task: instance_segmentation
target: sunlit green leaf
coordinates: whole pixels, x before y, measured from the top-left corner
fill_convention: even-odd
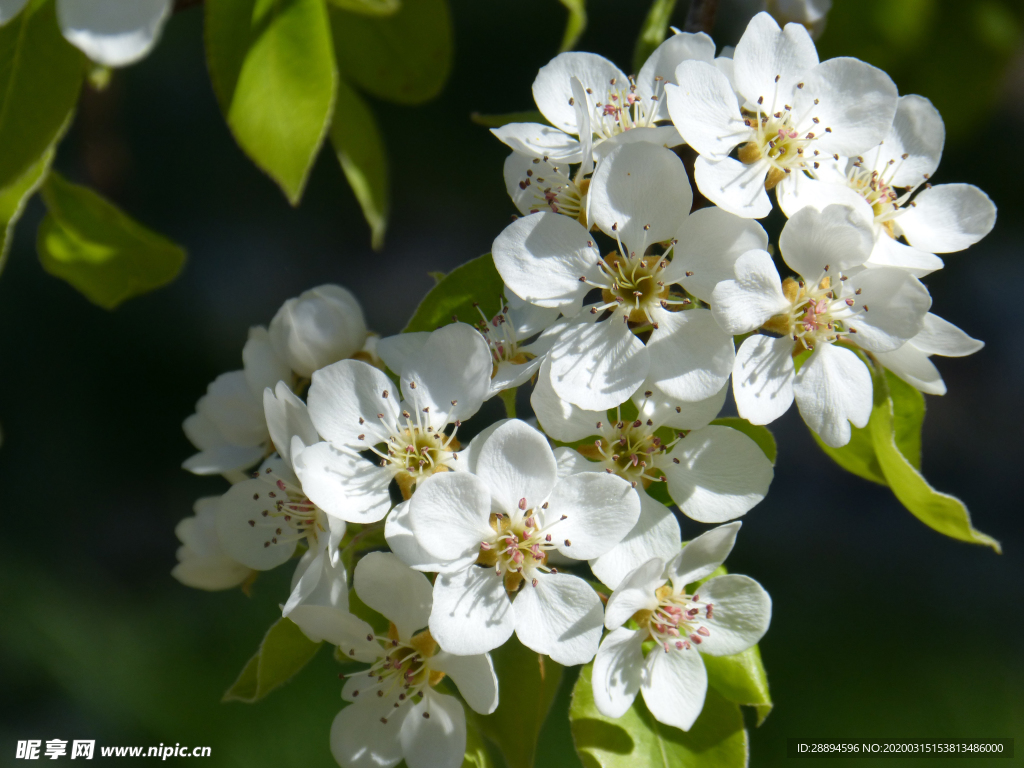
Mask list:
[[[499,707],[491,715],[475,717],[481,732],[495,743],[504,755],[508,768],[532,768],[539,733],[558,689],[563,672],[562,667],[548,658],[526,648],[513,636],[509,641],[491,653],[496,673],[502,683]]]
[[[774,466],[777,456],[777,445],[773,435],[765,426],[755,425],[740,417],[722,417],[712,421],[711,424],[725,426],[735,429],[750,437],[762,450]]]
[[[389,16],[394,14],[400,9],[402,4],[401,0],[328,0],[328,2],[337,7],[346,11],[373,16]]]
[[[559,0],[569,13],[559,52],[564,52],[574,48],[587,25],[586,0]]]
[[[222,701],[237,701],[253,703],[263,698],[276,688],[286,683],[312,659],[322,644],[311,642],[291,619],[281,618],[271,626],[254,656],[248,662],[233,685],[224,694]]]
[[[185,260],[185,252],[181,247],[141,225],[91,190],[68,182],[51,171],[40,190],[49,212],[40,225],[37,238],[37,250],[43,266],[48,272],[69,282],[90,300],[107,309],[113,309],[125,300],[167,284],[177,276]]]
[[[432,331],[441,326],[453,322],[453,317],[459,321],[475,325],[481,321],[480,313],[474,305],[479,302],[480,308],[488,318],[495,315],[500,308],[500,298],[504,292],[504,283],[494,266],[491,254],[485,254],[457,268],[437,282],[420,303],[404,331]]]
[[[10,185],[0,190],[0,273],[4,269],[10,249],[15,225],[20,218],[27,202],[43,181],[53,159],[54,150],[51,146],[43,155]]]
[[[512,123],[531,123],[548,124],[548,122],[539,111],[535,110],[498,114],[483,114],[475,112],[471,114],[470,119],[475,124],[490,128],[497,128]]]
[[[62,134],[76,103],[80,87],[86,73],[85,57],[64,39],[57,24],[54,0],[33,0],[22,12],[0,29],[0,157],[0,189],[6,189],[17,183]]]
[[[371,229],[371,242],[375,250],[382,249],[390,205],[390,188],[386,148],[372,113],[368,106],[353,89],[339,79],[334,115],[330,131],[331,141],[345,175],[362,209],[365,218]]]
[[[297,204],[331,119],[337,76],[324,0],[207,0],[206,5],[206,48],[208,65],[217,98],[235,139],[252,160],[278,183],[291,203]]]
[[[400,11],[388,17],[372,17],[349,13],[332,6],[330,14],[338,66],[346,79],[376,97],[402,104],[419,104],[437,96],[447,79],[452,64],[452,28],[447,0],[404,0]]]
[[[634,49],[633,64],[633,74],[638,73],[650,55],[665,39],[668,29],[670,19],[676,5],[676,0],[654,0],[642,27]]]
[[[642,696],[638,694],[633,706],[619,719],[607,718],[596,708],[591,685],[592,663],[582,669],[573,692],[570,719],[575,746],[586,768],[746,768],[748,753],[748,739],[739,705],[728,700],[713,687],[709,687],[702,713],[687,733],[656,721],[644,704]]]
[[[474,719],[467,718],[467,743],[462,768],[495,768],[495,765],[481,735]]]
[[[757,724],[761,725],[773,708],[766,674],[762,661],[759,647],[755,645],[743,652],[730,656],[703,656],[710,685],[730,701],[740,704],[754,707],[757,713]]]

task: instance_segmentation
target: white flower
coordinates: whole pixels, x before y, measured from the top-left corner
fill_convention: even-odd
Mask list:
[[[549,353],[551,384],[560,397],[584,409],[600,410],[620,404],[647,380],[677,400],[702,401],[719,392],[730,374],[734,353],[732,339],[717,326],[709,310],[695,306],[688,294],[707,301],[718,281],[732,277],[732,263],[746,250],[766,247],[767,239],[759,225],[710,207],[690,215],[692,195],[683,164],[670,150],[643,143],[623,145],[613,150],[596,171],[589,192],[592,221],[617,244],[617,251],[603,258],[591,234],[576,221],[546,211],[515,220],[493,243],[494,262],[506,285],[521,298],[541,307],[557,308],[568,317],[576,316],[587,293],[596,287],[602,290],[601,302],[590,307],[591,317],[565,328]]]
[[[497,137],[516,152],[557,163],[588,163],[591,158],[591,145],[596,155],[602,154],[601,144],[630,132],[628,140],[650,142],[659,146],[675,146],[683,142],[673,126],[657,126],[655,122],[669,118],[662,99],[665,81],[672,81],[678,64],[686,60],[713,61],[715,50],[713,41],[705,34],[680,33],[670,37],[653,52],[634,81],[606,58],[593,53],[569,52],[560,54],[539,70],[533,85],[533,94],[537,107],[551,126],[532,123],[513,123],[491,130]]]
[[[769,626],[771,615],[771,598],[757,582],[745,576],[732,574],[713,577],[689,593],[686,586],[714,572],[731,551],[741,524],[737,522],[716,528],[691,541],[666,565],[662,559],[653,559],[631,573],[608,600],[604,623],[612,631],[605,637],[595,659],[592,680],[595,703],[604,716],[620,717],[630,708],[638,692],[642,692],[646,706],[658,721],[686,731],[691,727],[703,708],[708,678],[701,655],[730,655],[742,652],[759,641]],[[655,644],[644,658],[643,642],[653,640]],[[622,626],[631,619],[638,626],[636,630]]]
[[[354,295],[340,286],[328,284],[317,287],[285,302],[270,323],[269,332],[272,343],[289,367],[301,378],[310,378],[314,371],[339,360],[356,356],[363,347],[368,335],[362,309]]]
[[[847,272],[864,264],[872,250],[873,238],[871,227],[848,206],[830,205],[820,212],[810,207],[801,210],[786,223],[778,243],[785,261],[800,277],[781,281],[770,256],[765,251],[750,251],[735,263],[735,279],[721,282],[712,295],[712,307],[716,318],[727,332],[738,335],[759,329],[771,335],[756,334],[746,339],[738,350],[733,375],[734,393],[740,415],[755,424],[767,424],[785,413],[795,398],[803,420],[830,446],[839,447],[850,441],[850,422],[861,428],[867,424],[872,406],[872,382],[868,368],[848,346],[853,345],[873,353],[893,351],[920,331],[932,300],[922,283],[902,269],[887,267],[865,270],[848,278]],[[793,356],[807,349],[814,352],[796,373]]]
[[[966,184],[949,184],[932,187],[927,183],[937,168],[942,152],[945,134],[943,121],[934,106],[923,96],[901,96],[891,129],[883,142],[858,157],[823,160],[811,178],[800,178],[778,190],[779,205],[789,217],[808,204],[820,210],[832,203],[849,205],[874,226],[875,246],[865,266],[899,266],[920,277],[942,267],[944,262],[933,254],[960,251],[982,239],[994,226],[997,211],[990,199],[977,187]],[[906,238],[909,246],[898,241],[901,235]],[[927,187],[915,195],[923,184]]]
[[[590,179],[581,179],[579,185],[571,174],[568,163],[557,163],[546,157],[537,157],[521,152],[512,152],[507,158],[502,169],[508,194],[523,215],[545,210],[562,214],[579,221],[582,225],[586,226],[586,191],[589,187]]]
[[[683,61],[676,70],[677,85],[666,86],[668,110],[684,139],[700,154],[695,165],[695,180],[702,193],[712,202],[739,216],[762,218],[771,211],[771,203],[765,191],[781,184],[783,189],[806,169],[811,171],[820,159],[834,155],[855,156],[879,144],[890,127],[896,107],[897,89],[886,73],[856,59],[841,57],[819,63],[814,44],[804,26],[788,23],[784,30],[765,12],[754,16],[735,49],[732,82],[722,70],[702,61]],[[738,160],[729,155],[739,146]]]
[[[210,590],[226,589],[240,585],[253,574],[253,570],[226,554],[217,535],[215,520],[220,497],[205,497],[197,500],[194,506],[195,515],[181,520],[175,528],[175,534],[182,544],[176,552],[178,563],[171,572],[174,577],[185,585],[196,588]]]
[[[475,414],[488,395],[492,369],[492,356],[482,336],[467,324],[453,323],[429,334],[425,340],[414,340],[414,351],[399,355],[404,361],[400,370],[401,392],[382,371],[358,360],[343,360],[314,372],[308,398],[311,421],[325,441],[307,447],[295,457],[296,471],[308,496],[327,513],[352,522],[369,523],[383,518],[391,508],[390,483],[395,479],[406,498],[417,483],[436,472],[452,469],[458,444],[453,430],[449,435],[445,429]],[[370,450],[379,457],[379,463],[367,460],[358,453]],[[391,358],[386,340],[381,341],[377,350]]]
[[[530,401],[546,434],[562,442],[576,442],[593,435],[595,442],[577,447],[574,459],[560,458],[570,472],[593,471],[597,466],[630,482],[641,500],[641,514],[632,531],[613,549],[590,562],[593,572],[613,590],[626,574],[653,557],[669,560],[682,543],[679,527],[674,515],[661,503],[649,497],[645,489],[655,482],[666,482],[669,495],[687,516],[704,523],[719,523],[741,516],[763,499],[773,478],[773,467],[763,452],[749,437],[731,428],[708,424],[720,412],[726,389],[704,403],[684,403],[657,397],[653,391],[633,395],[636,416],[623,419],[621,407],[605,412],[585,411],[559,399],[541,373]]]
[[[418,544],[439,563],[429,627],[442,648],[456,654],[480,653],[500,646],[515,632],[524,645],[564,665],[586,663],[593,655],[599,642],[602,611],[597,593],[581,578],[558,572],[547,565],[548,553],[554,550],[569,558],[587,560],[599,557],[618,543],[637,522],[640,501],[625,480],[605,473],[581,473],[559,478],[555,457],[543,435],[520,421],[511,419],[494,429],[476,451],[468,451],[466,471],[435,475],[420,485],[409,505],[409,521]]]
[[[498,681],[488,654],[457,656],[441,651],[429,631],[415,632],[426,625],[432,602],[431,585],[425,576],[410,569],[391,553],[370,553],[355,567],[354,589],[363,602],[392,622],[386,636],[376,636],[368,625],[363,624],[365,636],[354,636],[347,623],[345,632],[333,631],[342,653],[373,664],[368,670],[347,676],[341,697],[351,703],[337,714],[331,729],[331,751],[342,768],[390,768],[404,759],[409,768],[459,768],[466,750],[466,727],[464,707],[455,697],[435,691],[435,687],[445,676],[453,680],[466,703],[480,714],[490,714],[498,706]]]
[[[57,0],[56,9],[59,24],[66,39],[97,63],[112,67],[121,67],[134,63],[148,55],[157,42],[163,27],[171,13],[174,0]]]
[[[905,344],[893,351],[874,354],[883,365],[906,382],[923,392],[935,395],[944,395],[947,390],[940,374],[928,358],[932,355],[952,357],[961,357],[973,354],[985,346],[983,342],[972,338],[959,328],[934,314],[928,313],[925,317],[922,330]]]

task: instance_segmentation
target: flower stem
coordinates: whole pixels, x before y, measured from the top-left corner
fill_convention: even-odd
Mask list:
[[[515,403],[517,390],[519,388],[512,388],[507,390],[503,390],[500,394],[501,399],[505,407],[507,418],[516,418],[516,407]]]

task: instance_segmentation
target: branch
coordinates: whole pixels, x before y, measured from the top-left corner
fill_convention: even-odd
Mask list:
[[[711,34],[713,28],[718,7],[718,0],[691,0],[684,27],[684,31],[692,33],[703,32]]]

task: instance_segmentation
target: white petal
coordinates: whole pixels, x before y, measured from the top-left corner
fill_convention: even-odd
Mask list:
[[[769,167],[767,163],[763,162],[747,165],[729,156],[715,162],[701,155],[696,159],[694,174],[696,184],[706,198],[728,212],[746,218],[763,218],[771,212],[772,205],[764,186]]]
[[[650,101],[652,96],[658,96],[659,100],[653,107],[654,119],[665,120],[670,118],[663,92],[662,83],[674,82],[677,68],[682,61],[695,60],[709,63],[714,60],[715,48],[714,41],[704,32],[695,34],[684,32],[671,35],[652,52],[636,77],[636,93],[645,103]],[[646,111],[652,111],[652,106],[644,106]]]
[[[475,474],[477,470],[477,464],[480,450],[485,442],[496,429],[511,419],[500,419],[485,427],[473,437],[468,446],[458,453],[458,457],[453,465],[456,471],[465,471]]]
[[[816,282],[827,273],[826,266],[834,273],[864,264],[871,252],[874,244],[874,235],[870,222],[862,218],[855,208],[842,205],[830,205],[819,211],[812,207],[806,207],[796,212],[786,223],[779,238],[779,247],[787,265],[810,282]]]
[[[506,513],[513,514],[520,508],[527,509],[538,507],[547,499],[555,486],[557,470],[554,457],[550,447],[542,434],[521,420],[510,420],[495,430],[481,448],[477,461],[477,475],[495,503]]]
[[[318,433],[331,442],[341,446],[354,446],[363,451],[375,442],[384,442],[394,431],[399,409],[399,400],[395,385],[382,371],[364,362],[355,360],[342,360],[314,373],[307,398],[310,417]]]
[[[793,342],[788,337],[774,338],[758,334],[745,340],[737,352],[733,373],[733,390],[739,414],[753,424],[761,425],[770,423],[786,412],[794,401],[793,384],[795,369],[792,358]]]
[[[826,161],[818,171],[819,179],[808,177],[800,173],[787,175],[776,187],[776,193],[779,206],[788,217],[793,217],[801,208],[812,207],[820,211],[830,205],[844,205],[855,209],[861,219],[867,222],[873,222],[874,212],[865,199],[856,191],[849,186],[845,174],[840,174],[838,179],[831,179],[824,170],[833,166]]]
[[[424,346],[408,358],[401,372],[403,399],[415,404],[420,411],[429,407],[429,419],[436,429],[442,428],[445,423],[468,419],[476,413],[488,395],[493,361],[488,345],[480,333],[466,323],[453,323],[431,332]]]
[[[429,624],[430,633],[445,651],[458,655],[470,655],[484,653],[500,646],[511,636],[516,627],[513,607],[506,593],[502,578],[496,574],[494,569],[474,565],[450,574],[438,574],[434,585],[433,604]]]
[[[239,446],[252,446],[264,443],[269,437],[263,412],[262,389],[254,392],[249,388],[243,371],[232,371],[219,376],[208,386],[207,393],[197,402],[196,412],[211,422],[227,443]]]
[[[304,445],[311,445],[319,441],[319,437],[309,417],[306,404],[292,392],[284,382],[278,382],[276,391],[269,388],[264,391],[264,410],[270,434],[278,453],[291,466],[291,445],[293,437],[298,437]]]
[[[654,557],[667,561],[679,551],[681,540],[679,525],[671,511],[661,503],[653,499],[638,486],[636,492],[640,499],[641,511],[638,520],[622,541],[602,556],[590,561],[592,571],[603,583],[613,590],[618,588],[625,576]]]
[[[733,368],[735,349],[732,336],[720,328],[711,311],[701,308],[677,312],[656,311],[655,318],[660,326],[653,331],[647,347],[650,358],[650,368],[646,380],[670,397],[691,402],[703,401],[716,395],[726,383]]]
[[[689,430],[698,429],[707,425],[718,416],[724,404],[727,394],[728,384],[724,385],[717,393],[706,399],[692,402],[679,400],[668,395],[648,379],[644,384],[641,390],[634,394],[632,399],[643,416],[650,419],[656,424],[673,428]],[[648,398],[647,392],[652,393]]]
[[[533,411],[546,434],[558,441],[574,442],[590,435],[598,434],[597,422],[605,420],[605,412],[584,410],[559,397],[550,383],[550,364],[546,359],[541,368],[530,401]]]
[[[823,62],[805,75],[803,88],[794,93],[793,114],[806,116],[800,125],[799,131],[811,130],[816,134],[815,148],[827,155],[836,153],[848,157],[857,156],[874,147],[883,140],[891,127],[897,104],[898,93],[895,84],[885,72],[862,61],[847,57],[837,57]],[[812,117],[819,118],[817,123],[810,122]]]
[[[864,271],[849,279],[845,287],[849,291],[856,291],[855,299],[858,303],[857,308],[869,307],[856,317],[849,320],[847,324],[857,329],[855,340],[858,346],[874,352],[890,351],[899,347],[907,340],[916,336],[923,326],[925,316],[931,305],[931,298],[927,290],[919,280],[903,270],[892,267],[881,267]]]
[[[538,332],[543,331],[554,324],[560,313],[556,308],[543,308],[529,303],[510,291],[506,291],[506,303],[510,310],[509,315],[514,326],[517,339],[525,339]]]
[[[97,63],[112,67],[122,67],[133,63],[146,56],[155,45],[172,8],[172,0],[136,0],[126,3],[121,0],[57,0],[58,22],[66,39]]]
[[[558,163],[579,163],[582,156],[582,147],[577,139],[560,129],[536,123],[511,123],[490,130],[497,138],[514,151],[533,157],[545,158]],[[575,127],[571,130],[575,134]]]
[[[226,553],[235,560],[257,570],[269,570],[287,561],[295,551],[296,543],[291,527],[283,521],[283,516],[277,511],[274,498],[267,495],[276,489],[264,480],[252,479],[235,484],[224,494],[218,507],[216,520],[218,537]]]
[[[515,363],[508,361],[503,361],[498,364],[491,379],[487,397],[492,397],[503,391],[521,386],[536,374],[544,359],[544,355],[522,363]]]
[[[591,117],[594,108],[591,100],[585,88],[577,76],[572,76],[570,80],[574,111],[576,116],[577,134],[580,138],[581,148],[581,164],[578,170],[578,177],[582,178],[592,173],[594,169],[593,144],[593,131],[591,125]]]
[[[361,702],[346,707],[340,711],[333,721],[330,734],[331,753],[342,768],[391,768],[402,760],[402,749],[399,737],[404,718],[400,716],[385,718],[386,722],[381,722],[385,708],[368,703]]]
[[[728,334],[741,334],[754,330],[773,316],[786,310],[791,305],[783,292],[782,283],[771,256],[764,250],[752,250],[739,257],[734,264],[734,277],[718,283],[711,296],[712,313],[719,326]]]
[[[606,635],[596,654],[592,674],[592,682],[595,704],[600,712],[607,717],[619,718],[631,707],[640,688],[644,669],[644,658],[642,652],[643,633],[621,627]]]
[[[572,95],[570,83],[572,77],[577,77],[585,88],[591,89],[596,103],[606,100],[610,84],[613,80],[622,88],[629,88],[628,77],[610,61],[594,53],[567,52],[560,54],[540,69],[532,87],[534,99],[539,110],[551,124],[569,133],[577,133],[576,113],[570,101]]]
[[[641,689],[645,703],[653,716],[661,723],[688,731],[702,710],[707,688],[707,676],[703,661],[695,648],[666,651],[655,647],[646,657],[646,674]]]
[[[308,447],[293,457],[295,471],[302,483],[303,493],[326,513],[354,523],[368,523],[377,521],[385,516],[391,507],[389,488],[393,473],[357,455],[342,451],[325,442],[320,442]]]
[[[600,141],[594,146],[594,157],[599,165],[614,150],[624,145],[641,143],[653,145],[657,147],[670,149],[685,143],[678,131],[672,124],[659,126],[645,127],[639,126]]]
[[[353,582],[356,593],[365,604],[395,624],[400,638],[408,639],[418,630],[427,625],[432,605],[432,587],[426,576],[411,569],[392,553],[370,552],[359,561],[354,571]]]
[[[895,239],[883,230],[876,234],[874,249],[864,266],[869,267],[898,267],[919,278],[943,268],[944,264],[942,259],[934,254],[902,243]]]
[[[549,507],[546,515],[553,519],[564,516],[551,530],[559,552],[568,557],[580,560],[589,560],[603,555],[622,540],[636,524],[640,514],[640,499],[629,483],[620,477],[602,472],[584,472],[563,477],[557,484],[548,500]]]
[[[921,191],[914,199],[911,206],[895,220],[911,245],[917,248],[934,253],[948,253],[962,250],[984,238],[993,228],[996,218],[996,209],[990,198],[976,186],[965,184],[943,184]]]
[[[929,312],[925,317],[922,331],[913,338],[912,342],[914,346],[930,355],[935,354],[950,357],[960,357],[973,354],[984,347],[984,343],[971,337],[958,327]]]
[[[773,467],[759,446],[742,432],[723,426],[709,426],[690,433],[675,445],[667,456],[658,460],[657,465],[666,475],[670,495],[686,515],[701,522],[710,523],[724,522],[744,514],[763,499],[773,478]]]
[[[598,648],[602,633],[603,609],[601,601],[592,587],[578,577],[562,573],[552,574],[536,573],[537,586],[525,581],[514,602],[515,628],[518,639],[527,647],[565,666],[587,663],[593,658]]]
[[[375,634],[371,626],[348,612],[333,607],[320,605],[299,605],[288,616],[314,642],[325,641],[338,647],[344,655],[359,661],[374,662],[380,653],[380,644],[366,638]]]
[[[640,610],[652,610],[659,604],[655,594],[656,590],[665,583],[664,572],[666,562],[659,558],[652,558],[625,575],[608,600],[604,619],[606,628],[615,629],[621,626]]]
[[[928,354],[920,350],[913,343],[909,342],[899,348],[890,352],[874,353],[877,358],[887,369],[912,386],[923,392],[940,396],[946,394],[947,388],[937,368],[929,359]]]
[[[784,99],[788,99],[807,72],[819,64],[816,48],[805,27],[798,24],[787,24],[783,30],[769,14],[762,12],[752,18],[737,45],[734,54],[734,76],[737,89],[749,103],[754,103],[762,96],[765,105],[778,104],[777,93]]]
[[[621,404],[642,384],[648,373],[650,359],[643,343],[630,330],[619,313],[606,320],[595,324],[579,323],[563,332],[549,354],[551,385],[560,397],[586,410],[602,410]]]
[[[945,131],[941,115],[927,98],[913,94],[899,97],[895,117],[889,134],[879,149],[864,153],[865,159],[875,170],[883,171],[883,165],[888,165],[895,170],[885,174],[891,185],[897,187],[915,186],[933,174],[938,167],[944,145]]]
[[[397,334],[377,340],[376,353],[392,372],[400,372],[406,367],[408,360],[420,351],[430,337],[430,332],[412,332]]]
[[[524,300],[542,307],[559,307],[568,315],[575,314],[589,288],[580,278],[599,279],[601,273],[597,265],[599,254],[585,228],[576,221],[560,214],[544,211],[515,220],[493,242],[492,250],[495,266],[508,288]]]
[[[300,560],[293,577],[292,590],[282,610],[282,616],[292,617],[297,609],[307,606],[321,606],[348,611],[348,583],[346,570],[339,556],[335,565],[332,561],[325,537],[305,553]]]
[[[705,577],[718,568],[725,560],[733,549],[737,535],[741,527],[741,523],[736,521],[710,530],[685,544],[681,552],[668,564],[667,569],[675,590],[682,591],[686,585]]]
[[[240,446],[221,445],[207,449],[195,454],[184,461],[181,467],[197,475],[221,474],[246,469],[259,462],[266,451],[262,445],[248,447]]]
[[[493,531],[488,524],[492,506],[490,490],[481,479],[467,472],[446,472],[433,475],[419,485],[410,502],[408,520],[418,544],[429,555],[442,563],[458,562],[468,557],[475,559],[482,541],[490,539]]]
[[[805,422],[829,446],[840,447],[848,443],[851,436],[850,422],[859,427],[866,426],[871,414],[873,389],[871,376],[866,366],[853,351],[830,344],[819,344],[812,355],[803,365],[795,378],[793,389],[799,410]]]
[[[692,193],[686,171],[678,155],[667,149],[646,142],[620,145],[604,159],[593,176],[589,192],[589,219],[611,237],[618,236],[629,251],[644,255],[649,245],[671,239],[689,214],[692,202]]]
[[[430,658],[429,665],[431,669],[443,672],[454,681],[467,704],[478,713],[486,715],[491,713],[497,708],[499,701],[498,680],[489,654],[483,654],[467,656],[458,656],[442,651]]]
[[[290,385],[293,379],[293,374],[286,362],[274,350],[267,329],[261,326],[250,328],[248,339],[243,349],[243,363],[247,383],[251,391],[260,397],[266,388],[274,388],[280,380]]]
[[[594,467],[593,463],[586,459],[576,451],[567,447],[554,448],[554,455],[556,459],[557,468],[557,478],[561,479],[570,475],[585,472],[593,471]]]
[[[733,267],[739,257],[750,250],[766,250],[769,237],[756,221],[736,216],[716,207],[708,207],[699,210],[688,217],[676,234],[677,243],[670,266],[663,272],[665,284],[683,283],[688,292],[708,302],[718,282],[734,277]]]
[[[386,541],[393,552],[401,558],[409,566],[419,571],[430,572],[438,572],[445,567],[444,563],[438,562],[438,558],[431,555],[419,544],[412,529],[409,514],[410,502],[406,501],[397,505],[386,518],[384,532]]]
[[[286,301],[271,320],[269,331],[275,348],[297,375],[309,378],[314,371],[339,360],[351,357],[360,351],[367,339],[367,330],[362,308],[353,294],[341,286],[329,284],[316,287]]]
[[[455,697],[441,694],[427,688],[423,699],[411,708],[402,725],[400,736],[403,754],[408,768],[457,768],[461,766],[466,747],[467,736],[465,714],[462,704]]]
[[[734,90],[727,76],[714,66],[702,61],[683,61],[674,72],[677,85],[669,84],[665,87],[665,102],[673,123],[687,143],[703,156],[711,160],[721,160],[727,157],[734,147],[752,136],[753,132],[744,124]]]
[[[742,652],[759,641],[767,630],[770,622],[772,604],[769,595],[755,580],[743,575],[730,574],[710,579],[700,587],[700,595],[703,602],[713,605],[713,618],[706,621],[710,633],[700,645],[700,652],[716,656],[730,655]]]

